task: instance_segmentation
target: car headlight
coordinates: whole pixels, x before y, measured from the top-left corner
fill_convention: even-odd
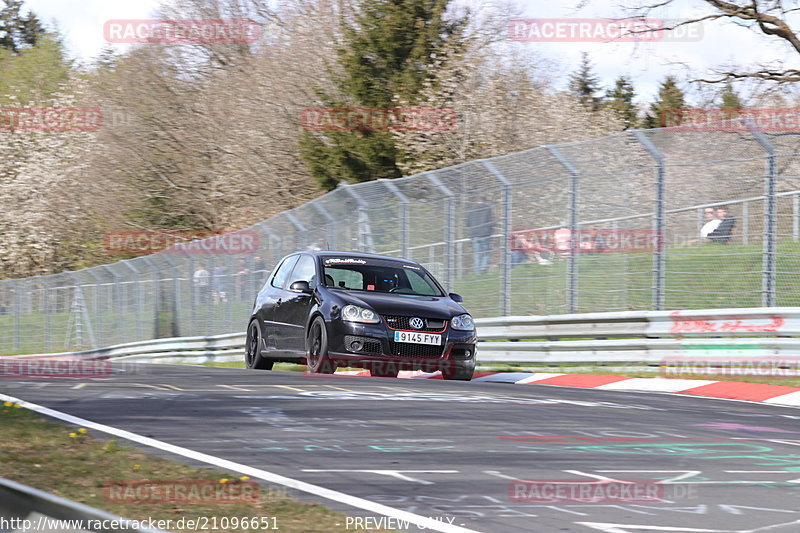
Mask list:
[[[469,314],[462,314],[451,319],[451,325],[453,329],[460,330],[475,330],[474,322],[472,318]]]
[[[342,319],[346,321],[366,323],[379,323],[380,321],[379,317],[371,310],[366,309],[352,304],[350,305],[346,305],[342,310]]]

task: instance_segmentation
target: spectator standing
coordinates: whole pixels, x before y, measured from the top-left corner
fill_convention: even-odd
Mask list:
[[[473,246],[474,258],[474,271],[476,275],[484,273],[488,270],[491,252],[491,244],[490,240],[494,230],[494,215],[491,208],[484,198],[479,198],[467,214],[467,219],[466,223]]]
[[[727,206],[721,206],[716,208],[716,215],[720,222],[716,229],[709,234],[708,238],[713,242],[721,244],[727,244],[730,240],[734,231],[736,223],[735,218],[730,215]]]
[[[714,208],[710,207],[705,208],[704,213],[705,222],[700,231],[701,240],[705,241],[709,239],[709,235],[717,229],[722,221],[718,217],[717,219],[716,213]]]
[[[227,302],[228,290],[229,281],[226,268],[223,266],[217,266],[213,272],[212,287],[213,291],[214,305]]]
[[[192,278],[197,301],[199,304],[204,305],[208,304],[209,298],[209,292],[210,286],[209,273],[205,268],[205,264],[201,264],[194,273]]]
[[[561,227],[555,231],[553,236],[556,253],[562,258],[570,255],[572,246],[572,231],[567,227],[565,222],[562,222]]]

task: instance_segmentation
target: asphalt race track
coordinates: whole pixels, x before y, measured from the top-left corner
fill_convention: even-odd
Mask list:
[[[532,385],[336,376],[171,365],[127,366],[107,378],[91,380],[1,380],[0,391],[57,410],[212,455],[481,532],[607,532],[690,531],[790,533],[800,531],[800,409],[675,395],[628,393]],[[368,512],[327,501],[321,503],[354,516],[371,516]],[[575,493],[576,482],[581,490],[589,489],[603,501],[587,501],[586,492]],[[300,492],[299,499],[314,499]]]

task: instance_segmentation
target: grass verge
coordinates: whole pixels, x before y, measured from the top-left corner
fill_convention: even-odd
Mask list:
[[[176,527],[181,519],[205,519],[209,525],[215,519],[218,527],[213,531],[235,533],[276,530],[284,533],[337,532],[345,529],[345,515],[331,511],[322,505],[300,502],[290,497],[282,487],[262,485],[255,499],[231,497],[238,502],[222,504],[212,498],[197,500],[191,503],[136,503],[133,490],[117,492],[128,503],[113,503],[113,492],[104,492],[106,484],[123,485],[127,482],[166,482],[174,485],[191,486],[193,482],[205,482],[215,487],[215,494],[220,494],[218,484],[226,486],[221,494],[240,495],[232,486],[244,487],[253,481],[235,474],[188,466],[174,461],[148,456],[132,446],[112,440],[102,440],[81,429],[73,429],[46,419],[21,407],[6,403],[0,405],[0,425],[3,429],[3,441],[0,447],[0,476],[78,502],[133,520],[172,520],[170,531],[212,531],[211,527],[203,529]],[[256,527],[244,527],[243,519],[263,518],[268,521],[257,521]]]

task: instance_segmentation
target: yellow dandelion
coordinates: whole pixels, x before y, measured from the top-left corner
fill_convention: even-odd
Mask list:
[[[78,428],[78,433],[82,434],[86,434],[87,433],[87,429],[85,428],[80,428],[79,430]]]
[[[133,469],[137,470],[141,468],[141,465],[137,464],[134,464],[133,467]]]
[[[228,482],[229,480],[227,478],[223,478],[219,480],[219,483],[224,484]]]
[[[6,407],[12,407],[14,404],[11,402],[6,401],[3,405]]]
[[[69,437],[71,438],[75,438],[79,435],[77,433],[71,432],[70,434],[69,432]]]
[[[246,481],[250,479],[250,477],[248,476],[241,476],[239,479],[242,481]]]
[[[14,404],[14,407],[17,408],[21,408],[24,407],[20,404]]]

